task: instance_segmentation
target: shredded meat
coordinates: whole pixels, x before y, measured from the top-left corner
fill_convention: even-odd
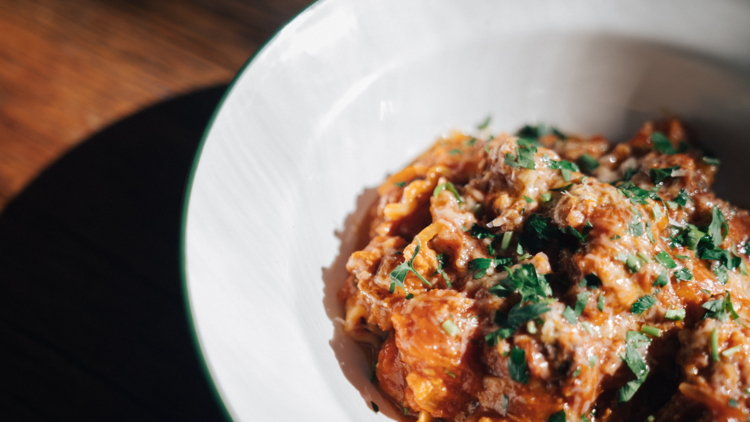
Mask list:
[[[377,188],[381,198],[373,209],[369,245],[351,256],[347,265],[350,276],[339,294],[347,309],[346,329],[355,339],[373,344],[377,353],[376,376],[381,389],[408,418],[457,422],[546,421],[564,414],[568,421],[746,421],[750,416],[750,331],[747,320],[750,307],[747,244],[750,233],[750,214],[714,196],[711,187],[719,161],[701,156],[678,119],[645,124],[628,142],[612,145],[600,136],[585,138],[527,126],[515,136],[453,133],[437,141],[433,147]]]

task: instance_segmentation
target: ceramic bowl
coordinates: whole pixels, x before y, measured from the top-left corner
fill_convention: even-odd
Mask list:
[[[343,265],[357,243],[356,230],[374,197],[372,188],[427,148],[442,132],[454,128],[469,130],[490,114],[495,131],[514,131],[525,123],[550,122],[564,131],[584,134],[601,133],[615,141],[624,140],[646,120],[674,112],[693,126],[709,152],[723,161],[717,190],[734,202],[747,205],[746,161],[750,155],[750,25],[750,3],[745,1],[649,0],[597,1],[483,0],[322,0],[312,5],[278,33],[252,59],[234,81],[206,131],[188,183],[183,226],[183,265],[188,301],[198,345],[213,383],[230,416],[239,421],[386,421],[387,406],[369,381],[370,371],[359,347],[343,336],[336,318],[343,314],[335,293],[347,274]],[[370,401],[380,404],[381,414],[372,412]]]

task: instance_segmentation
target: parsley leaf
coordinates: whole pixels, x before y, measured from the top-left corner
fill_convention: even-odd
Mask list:
[[[622,387],[618,391],[617,399],[619,404],[627,402],[632,398],[639,388],[641,386],[642,382],[638,380],[634,380],[629,382]]]
[[[626,347],[625,354],[620,356],[621,358],[631,370],[638,380],[640,381],[644,381],[649,372],[645,362],[643,358],[634,346],[633,344],[627,344]]]
[[[564,180],[567,182],[569,182],[571,178],[571,172],[576,172],[580,171],[579,167],[574,163],[564,160],[557,161],[553,160],[549,160],[549,169],[560,169]]]
[[[645,295],[636,300],[636,302],[632,304],[631,311],[633,314],[640,315],[656,303],[657,299],[650,295]]]
[[[495,234],[491,233],[489,229],[482,226],[474,222],[470,231],[470,235],[478,239],[491,238],[489,239],[495,238]]]
[[[666,272],[662,271],[654,282],[653,285],[655,287],[661,287],[666,286],[669,282],[669,278]]]
[[[704,156],[702,159],[703,162],[709,165],[718,166],[720,165],[720,160],[716,158],[706,157]]]
[[[586,305],[589,297],[591,293],[587,291],[586,291],[579,293],[577,296],[575,307],[575,313],[576,317],[580,316],[585,308]]]
[[[718,206],[714,206],[712,210],[712,221],[708,229],[708,236],[710,237],[714,247],[718,248],[726,237],[729,231],[729,227],[726,219],[721,211]],[[724,228],[724,231],[721,229]]]
[[[529,380],[529,374],[526,362],[525,351],[522,349],[514,346],[510,353],[510,357],[508,361],[508,368],[510,376],[512,380],[524,384],[528,384]]]
[[[447,189],[451,192],[459,203],[464,203],[464,202],[457,191],[454,185],[450,182],[447,182],[437,185],[433,192],[433,196],[437,197],[441,192]]]
[[[598,301],[598,307],[599,311],[604,311],[604,307],[605,303],[604,294],[602,293],[600,293]]]
[[[487,128],[491,122],[492,119],[491,116],[487,116],[483,122],[478,125],[477,124],[477,128],[480,130],[483,130]]]
[[[626,336],[626,343],[632,345],[636,348],[641,348],[639,347],[650,345],[651,341],[646,335],[640,332],[634,331],[627,331]]]
[[[565,309],[563,312],[562,316],[572,325],[576,325],[577,323],[577,318],[574,310],[568,306],[567,305]]]
[[[441,326],[446,333],[452,337],[453,337],[461,331],[458,327],[452,320],[448,319],[443,322]]]
[[[591,156],[587,154],[583,154],[580,158],[581,167],[585,172],[590,174],[592,171],[599,167],[599,164],[597,160]]]
[[[661,132],[655,131],[650,135],[650,139],[653,144],[654,149],[662,153],[670,155],[674,155],[676,152],[669,139],[663,134]]]
[[[630,223],[629,226],[629,230],[633,236],[638,237],[644,234],[645,232],[645,227],[642,221],[637,223]]]
[[[655,257],[656,261],[658,262],[666,268],[669,269],[673,269],[677,267],[677,265],[667,252],[663,251],[660,251]]]
[[[650,168],[649,173],[650,177],[653,183],[658,185],[660,183],[664,180],[668,178],[672,177],[673,172],[680,169],[680,166],[672,166],[674,167],[658,168]]]
[[[448,256],[445,254],[440,254],[436,256],[437,263],[437,267],[435,273],[442,275],[445,282],[448,288],[452,288],[451,280],[445,272],[444,269],[448,262]]]
[[[547,422],[565,422],[567,421],[565,411],[561,410],[553,414],[548,418]]]
[[[421,276],[413,267],[413,261],[420,252],[421,244],[417,237],[417,245],[414,254],[410,260],[398,265],[389,275],[391,280],[389,292],[393,294],[397,286],[407,293],[404,285],[404,281],[408,273],[411,272],[417,276],[422,282],[424,284],[428,286],[432,286],[432,284]]]
[[[397,187],[400,187],[401,188],[405,186],[406,182],[402,181],[403,182],[396,182],[393,184]]]
[[[684,320],[686,313],[685,309],[668,309],[665,315],[665,319],[680,321]]]
[[[536,170],[536,165],[534,155],[537,151],[537,149],[534,145],[527,141],[524,141],[524,139],[518,139],[517,142],[518,145],[516,149],[516,161],[518,166],[528,169],[532,170]],[[506,158],[507,161],[507,155]]]
[[[548,304],[543,302],[541,303],[536,303],[525,306],[520,306],[520,303],[516,304],[509,312],[505,324],[505,328],[516,328],[520,325],[542,314],[547,312],[551,309]]]
[[[635,273],[639,271],[642,266],[646,261],[635,255],[628,253],[626,256],[625,263],[631,273]]]
[[[684,281],[688,281],[692,280],[693,276],[691,272],[688,268],[683,267],[679,270],[675,271],[674,276],[675,274],[675,278],[679,281],[684,280]]]

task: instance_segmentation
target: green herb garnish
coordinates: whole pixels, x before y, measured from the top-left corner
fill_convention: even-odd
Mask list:
[[[719,360],[719,356],[718,335],[718,331],[716,327],[712,330],[710,338],[711,346],[711,353],[712,361],[714,362],[718,362]]]
[[[594,170],[600,166],[597,160],[591,156],[587,154],[583,154],[580,158],[581,167],[586,173],[590,173]]]
[[[631,310],[632,314],[640,315],[657,302],[656,298],[650,295],[645,295],[636,300],[636,302],[632,305]]]
[[[568,306],[567,305],[565,309],[563,312],[562,316],[572,325],[576,325],[577,323],[577,318],[574,310]]]
[[[668,309],[665,315],[665,318],[670,320],[681,321],[685,319],[686,313],[685,309]]]
[[[417,237],[417,245],[414,253],[411,259],[397,266],[389,275],[391,280],[389,292],[393,294],[397,286],[407,293],[404,285],[404,281],[408,273],[411,272],[419,278],[422,282],[424,284],[428,286],[432,286],[432,284],[419,274],[413,267],[413,261],[419,253],[421,246],[419,239]]]
[[[670,155],[674,155],[676,152],[669,139],[663,134],[661,132],[655,131],[650,136],[651,141],[653,144],[655,150],[662,153]]]
[[[660,183],[664,180],[673,176],[674,171],[679,170],[681,166],[672,166],[674,167],[660,168],[653,168],[649,170],[649,174],[651,179],[653,183],[658,185]]]
[[[663,251],[660,251],[660,252],[656,254],[655,258],[657,262],[658,262],[666,268],[669,269],[673,269],[677,267],[677,265],[667,252]]]
[[[655,327],[646,325],[641,326],[641,332],[656,337],[661,337],[662,333],[663,332],[659,329]]]
[[[508,361],[508,368],[510,376],[512,380],[524,384],[528,384],[529,380],[529,374],[526,362],[525,351],[522,349],[514,346],[510,353],[510,357]]]
[[[447,189],[451,192],[459,203],[464,203],[464,202],[457,191],[454,185],[450,182],[447,182],[437,185],[433,192],[433,196],[437,197],[441,192]]]

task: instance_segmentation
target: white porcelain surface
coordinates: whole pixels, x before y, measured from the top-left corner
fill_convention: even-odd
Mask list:
[[[748,205],[746,162],[750,156],[750,3],[746,1],[649,0],[534,1],[534,0],[322,0],[305,11],[264,46],[236,81],[208,131],[190,187],[184,235],[187,293],[201,349],[217,389],[235,421],[366,421],[388,419],[369,410],[370,399],[386,406],[368,382],[369,369],[356,346],[342,336],[332,317],[342,316],[334,294],[346,274],[343,266],[352,249],[351,230],[345,230],[345,220],[373,200],[371,191],[388,174],[409,162],[447,128],[470,129],[487,115],[493,116],[492,128],[511,132],[526,122],[549,122],[563,130],[582,133],[599,132],[619,141],[636,129],[645,118],[658,117],[665,111],[677,113],[695,126],[707,146],[724,164],[721,170],[720,189],[733,200]],[[356,224],[356,216],[348,220],[347,229]]]

